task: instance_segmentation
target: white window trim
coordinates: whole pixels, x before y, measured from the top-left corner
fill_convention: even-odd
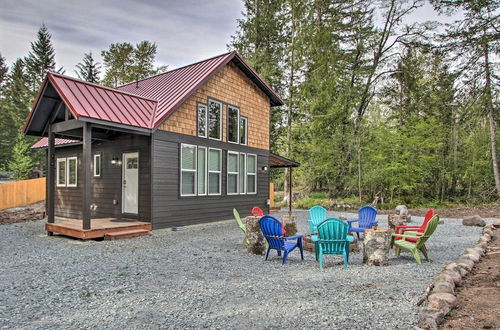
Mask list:
[[[67,161],[66,164],[66,186],[69,187],[77,187],[78,181],[78,158],[75,156],[71,157],[67,157],[66,159]],[[70,172],[69,170],[70,166],[69,164],[71,160],[75,160],[75,182],[74,184],[70,184]]]
[[[238,152],[230,151],[227,152],[228,155],[227,158],[227,168],[226,166],[227,171],[226,176],[227,176],[226,181],[227,195],[239,195],[239,190],[240,192],[239,185],[239,179],[240,181],[239,170],[240,165],[239,162],[240,160]],[[230,172],[229,169],[229,154],[236,155],[237,172]],[[234,193],[230,193],[229,190],[229,175],[236,175],[236,192]]]
[[[102,167],[102,157],[100,153],[95,153],[93,157],[93,176],[96,177],[101,177]],[[97,167],[96,164],[96,158],[99,158],[99,174],[96,174]]]
[[[59,187],[66,187],[67,179],[67,159],[65,158],[57,158],[56,163],[56,186]],[[64,163],[65,172],[64,183],[59,183],[59,175],[60,163]]]
[[[243,187],[239,187],[240,189],[240,194],[246,194],[246,190],[247,182],[246,176],[247,162],[247,158],[245,153],[241,153],[239,154],[238,165],[238,169],[240,172],[241,168],[240,166],[241,162],[241,158],[244,158],[244,166],[243,171],[240,175],[240,177],[243,176]]]
[[[246,174],[246,180],[248,180],[249,173],[250,174],[250,175],[254,175],[254,179],[255,183],[254,185],[255,189],[255,192],[248,192],[248,184],[246,183],[247,192],[246,193],[250,195],[254,195],[257,194],[257,169],[258,159],[256,154],[254,154],[248,153],[246,159],[247,157]],[[255,156],[255,173],[250,173],[248,171],[248,156]]]
[[[227,113],[228,111],[227,118],[227,124],[228,122],[227,129],[227,142],[229,143],[236,144],[240,144],[240,110],[238,107],[230,105],[228,105],[227,108]],[[236,130],[237,137],[235,142],[229,140],[229,131],[230,117],[229,113],[230,109],[238,110],[237,111]]]
[[[216,148],[208,148],[208,164],[210,164],[210,158],[209,160],[211,150],[215,150],[220,152],[220,162],[219,166],[220,170],[218,171],[214,171],[209,169],[209,166],[207,166],[207,194],[210,196],[217,196],[222,195],[222,160],[223,156],[222,149]],[[210,193],[209,188],[209,179],[210,173],[218,173],[219,175],[219,193]]]
[[[208,136],[208,104],[198,103],[197,104],[196,110],[197,112],[197,125],[199,124],[199,108],[200,106],[204,107],[205,111],[205,135],[199,135],[199,127],[197,126],[197,136],[200,137],[207,138]]]
[[[207,104],[207,136],[208,138],[213,140],[222,141],[223,133],[223,129],[224,115],[223,117],[224,112],[223,107],[223,103],[219,101],[212,99],[209,98]],[[220,117],[219,134],[220,138],[214,138],[210,137],[209,130],[209,122],[210,102],[212,102],[220,104]]]
[[[203,146],[198,146],[197,149],[197,158],[198,156],[198,150],[200,149],[204,149],[205,155],[205,192],[203,193],[199,193],[198,190],[198,181],[196,181],[198,196],[206,196],[208,192],[208,152],[207,147]],[[198,174],[198,162],[196,164],[196,170]],[[198,157],[197,160],[198,161]]]
[[[180,155],[180,175],[179,182],[180,196],[185,197],[196,196],[197,194],[197,187],[198,183],[197,178],[197,147],[196,145],[186,144],[181,144]],[[194,182],[194,193],[192,194],[183,194],[182,189],[182,173],[185,172],[193,172],[195,173]],[[195,152],[194,153],[195,160],[194,158],[195,169],[183,169],[182,166],[183,161],[182,156],[182,149],[183,147],[194,148]]]
[[[239,115],[238,126],[238,133],[239,137],[238,142],[242,145],[247,145],[248,143],[248,117],[246,117]],[[240,128],[240,120],[243,119],[244,119],[245,123],[245,139],[244,143],[241,143],[240,140],[241,135]]]

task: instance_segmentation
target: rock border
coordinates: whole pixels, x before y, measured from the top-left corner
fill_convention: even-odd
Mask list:
[[[464,277],[470,273],[476,263],[484,256],[494,230],[500,227],[500,221],[496,221],[495,223],[489,224],[484,227],[478,242],[474,247],[465,249],[464,253],[453,263],[445,265],[441,273],[437,275],[433,282],[429,286],[423,295],[418,301],[417,306],[421,305],[422,303],[427,302],[427,306],[419,308],[419,316],[418,325],[413,329],[438,329],[438,325],[443,322],[444,318],[448,313],[457,303],[455,288],[461,285]]]

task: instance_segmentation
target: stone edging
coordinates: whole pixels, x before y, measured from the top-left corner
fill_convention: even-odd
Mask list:
[[[494,230],[500,227],[500,221],[487,225],[483,228],[482,234],[477,244],[472,248],[465,249],[464,254],[458,258],[455,262],[444,266],[442,271],[435,279],[433,283],[429,286],[419,304],[426,301],[427,307],[421,307],[419,311],[419,319],[418,326],[414,329],[437,329],[439,324],[443,321],[448,312],[457,304],[457,299],[455,293],[455,287],[461,285],[464,277],[471,271],[475,264],[483,257]]]

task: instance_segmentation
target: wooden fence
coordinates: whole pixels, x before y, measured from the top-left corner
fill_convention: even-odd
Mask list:
[[[45,200],[46,192],[46,178],[39,178],[35,179],[25,180],[2,184],[0,184],[0,210],[13,207],[21,206]]]

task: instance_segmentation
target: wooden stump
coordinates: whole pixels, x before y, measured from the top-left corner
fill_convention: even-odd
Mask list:
[[[293,236],[297,234],[297,216],[293,214],[292,215],[286,214],[284,215],[283,215],[281,219],[282,223],[284,222],[285,234],[285,236]]]
[[[381,229],[369,229],[365,230],[363,252],[363,262],[369,265],[384,266],[388,265],[388,256],[390,240],[390,234],[387,230]]]
[[[410,220],[411,216],[407,215],[400,215],[394,214],[392,215],[388,215],[388,228],[389,228],[393,231],[395,231],[395,228],[398,226],[405,226]]]
[[[245,218],[245,223],[247,234],[248,243],[247,248],[247,252],[255,254],[260,255],[264,254],[266,248],[266,244],[264,236],[263,236],[259,225],[259,221],[261,217],[249,216]]]
[[[305,250],[314,253],[315,251],[315,245],[311,238],[312,235],[310,234],[306,234],[308,235],[304,235],[302,241],[304,251]]]
[[[349,250],[350,253],[355,253],[360,252],[359,241],[357,237],[357,235],[350,234],[348,235],[354,237],[354,241],[350,243]]]

